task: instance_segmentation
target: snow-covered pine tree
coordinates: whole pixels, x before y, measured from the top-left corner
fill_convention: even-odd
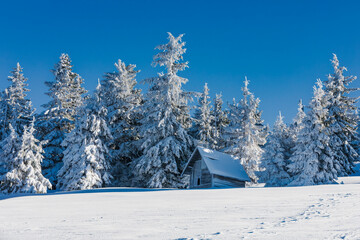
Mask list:
[[[292,154],[295,150],[297,138],[300,132],[304,127],[304,123],[306,115],[305,111],[305,107],[302,102],[302,100],[300,100],[298,104],[298,110],[296,115],[294,119],[293,118],[293,123],[291,124],[289,128],[290,138],[289,140],[292,141],[288,143],[292,146],[291,147],[290,153],[292,156]]]
[[[198,145],[205,146],[203,147],[214,149],[216,145],[216,142],[214,137],[215,129],[212,123],[215,117],[211,113],[211,105],[209,94],[209,89],[206,82],[203,89],[205,90],[201,94],[199,98],[198,105],[195,110],[194,117],[194,125],[192,129],[194,136],[194,138],[198,141]]]
[[[76,122],[74,130],[67,135],[62,145],[65,149],[63,153],[64,155],[63,160],[64,164],[58,174],[58,179],[57,188],[65,191],[91,189],[103,187],[110,184],[112,177],[110,173],[110,166],[108,154],[108,150],[105,143],[112,140],[111,134],[106,122],[106,109],[102,107],[99,95],[99,88],[97,90],[92,98],[87,100],[87,104],[83,106],[80,112],[81,116]]]
[[[0,91],[0,130],[0,145],[6,136],[3,126],[4,122],[6,119],[5,115],[7,111],[6,110],[7,106],[6,101],[3,100],[5,96],[5,91]],[[0,177],[4,172],[5,174],[5,164],[0,157]],[[1,151],[1,144],[0,146],[0,155],[2,150]],[[10,124],[11,126],[11,123]]]
[[[216,94],[214,101],[214,107],[212,113],[211,113],[213,117],[213,122],[212,124],[214,128],[214,137],[216,142],[215,149],[219,150],[225,147],[225,142],[223,136],[225,127],[229,124],[229,121],[228,121],[226,112],[223,109],[223,104],[222,95],[220,94]]]
[[[187,51],[184,47],[186,43],[181,40],[184,34],[180,34],[178,37],[174,37],[171,33],[168,32],[168,36],[169,42],[165,44],[160,45],[155,48],[161,51],[154,56],[153,66],[156,67],[157,65],[162,66],[166,68],[166,72],[164,75],[168,80],[172,82],[170,91],[177,95],[177,101],[172,103],[173,104],[173,110],[176,116],[177,121],[181,124],[184,129],[189,129],[192,125],[192,121],[190,115],[190,110],[188,104],[188,102],[192,100],[192,98],[195,94],[191,92],[183,91],[185,90],[181,87],[188,82],[188,79],[181,77],[177,75],[178,71],[184,71],[188,66],[188,62],[183,62],[183,54]]]
[[[326,121],[329,116],[328,110],[329,100],[323,89],[323,84],[319,79],[317,82],[317,87],[314,85],[314,95],[309,105],[310,110],[304,120],[304,127],[299,134],[296,141],[295,151],[290,159],[290,163],[288,167],[289,172],[293,178],[289,185],[290,186],[297,186],[332,183],[337,178],[337,172],[335,167],[336,163],[334,160],[334,153],[329,145],[330,138],[329,135],[329,129],[326,125]]]
[[[6,133],[4,136],[4,131],[3,126],[6,121],[7,108],[7,104],[5,100],[4,100],[6,96],[6,90],[1,90],[0,93],[0,126],[1,128],[0,133],[0,142],[6,137]]]
[[[78,108],[81,106],[84,98],[82,95],[86,93],[86,91],[81,85],[83,82],[82,78],[76,73],[73,72],[70,57],[66,54],[61,54],[59,62],[55,66],[53,70],[51,70],[55,77],[54,81],[48,81],[44,83],[49,87],[49,90],[46,94],[52,99],[46,104],[42,105],[46,110],[40,114],[36,126],[37,130],[37,138],[47,141],[43,148],[44,148],[44,160],[42,164],[43,172],[44,176],[48,178],[55,188],[57,181],[57,174],[62,166],[62,159],[64,149],[61,144],[65,137],[65,134],[70,132],[74,127],[74,120],[77,115]]]
[[[105,74],[104,78],[101,82],[101,99],[108,112],[107,117],[107,121],[113,137],[113,141],[108,144],[112,161],[112,173],[114,177],[114,184],[119,185],[128,185],[128,164],[140,155],[139,148],[135,143],[139,139],[138,132],[139,123],[142,117],[138,107],[142,104],[142,98],[141,91],[135,88],[136,82],[136,75],[140,70],[135,70],[136,65],[131,64],[127,65],[119,59],[115,65],[117,72],[110,72]]]
[[[298,104],[298,110],[296,115],[294,119],[293,120],[293,124],[291,124],[290,129],[292,136],[293,140],[296,141],[297,136],[301,130],[304,126],[304,120],[306,116],[306,114],[304,110],[304,106],[302,102],[302,100],[300,100]]]
[[[78,108],[82,106],[84,98],[83,96],[87,91],[82,87],[83,79],[77,73],[73,72],[72,67],[71,60],[68,54],[63,53],[60,57],[60,61],[56,64],[53,70],[51,70],[55,77],[55,81],[48,81],[44,83],[49,87],[49,92],[46,93],[52,100],[48,103],[42,106],[47,109],[60,108],[57,110],[62,117],[70,120],[74,120],[77,115]],[[74,128],[74,124],[70,124],[67,131],[70,132]]]
[[[9,124],[9,127],[10,133],[4,140],[0,142],[0,178],[2,177],[1,176],[7,173],[9,164],[13,159],[15,159],[20,147],[20,140],[18,135],[15,131],[11,124]]]
[[[284,186],[290,182],[290,176],[287,171],[287,166],[289,163],[289,159],[291,156],[291,149],[293,144],[293,140],[290,131],[289,127],[283,122],[283,118],[280,112],[279,115],[274,125],[272,130],[267,139],[262,160],[260,166],[264,170],[261,174],[261,179],[267,184],[265,185],[270,187],[277,186]]]
[[[180,178],[180,174],[190,154],[193,147],[193,141],[183,126],[188,125],[187,120],[188,113],[185,98],[187,96],[182,89],[182,84],[186,83],[187,79],[177,76],[177,72],[184,70],[187,66],[187,62],[182,62],[182,55],[185,51],[184,47],[184,42],[181,42],[182,34],[176,38],[169,33],[169,43],[156,48],[162,51],[154,57],[154,65],[166,66],[167,73],[159,73],[157,77],[145,80],[150,84],[150,88],[146,96],[146,100],[143,106],[143,111],[146,115],[142,121],[142,125],[140,132],[142,139],[142,145],[143,155],[134,161],[133,168],[133,173],[138,184],[146,187],[155,188],[180,187],[184,186],[184,182]]]
[[[22,68],[18,62],[17,65],[11,73],[8,79],[11,83],[9,87],[5,89],[2,95],[0,120],[1,132],[1,139],[5,139],[10,132],[9,124],[13,125],[12,126],[19,135],[21,135],[25,126],[28,126],[32,120],[34,112],[31,101],[26,98],[26,94],[29,90],[26,88],[28,84],[25,82],[27,81],[22,72]]]
[[[15,130],[9,125],[10,134],[4,141],[2,157],[5,157],[5,161],[7,165],[7,173],[2,176],[0,180],[0,190],[4,193],[8,194],[13,193],[46,193],[48,188],[51,189],[51,182],[43,176],[41,172],[41,162],[43,158],[42,153],[43,153],[42,144],[34,136],[34,123],[31,122],[30,126],[25,126],[21,139],[19,139]]]
[[[256,173],[260,171],[259,165],[263,152],[262,146],[266,143],[267,131],[267,127],[263,125],[263,120],[261,120],[261,111],[258,111],[260,100],[253,95],[248,89],[249,82],[246,77],[244,82],[245,86],[242,88],[243,96],[239,103],[235,103],[235,99],[233,104],[229,105],[230,110],[229,119],[230,123],[228,127],[225,128],[224,138],[226,139],[227,143],[224,151],[238,158],[244,167],[252,182],[256,183],[258,179]]]
[[[344,72],[348,69],[339,66],[339,62],[336,55],[333,55],[332,64],[334,69],[334,73],[328,76],[328,79],[325,83],[325,91],[329,98],[329,104],[327,107],[329,113],[329,117],[327,124],[330,130],[330,145],[335,154],[335,158],[338,175],[343,176],[353,173],[354,161],[358,160],[360,154],[354,149],[357,149],[356,143],[360,139],[357,133],[357,129],[359,122],[359,116],[357,113],[357,104],[358,97],[351,97],[350,94],[360,89],[357,88],[350,88],[349,85],[357,78],[353,76],[344,76]]]

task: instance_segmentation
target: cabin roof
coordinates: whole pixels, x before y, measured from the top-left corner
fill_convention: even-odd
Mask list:
[[[190,158],[183,172],[183,173],[189,173],[190,169],[193,165],[194,160],[200,160],[195,158],[196,155],[200,154],[206,165],[211,174],[213,174],[225,177],[233,178],[242,181],[251,181],[249,177],[241,164],[239,160],[228,154],[213,150],[198,146]]]

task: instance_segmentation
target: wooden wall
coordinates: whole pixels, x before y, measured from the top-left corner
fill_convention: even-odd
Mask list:
[[[216,188],[223,188],[240,187],[245,187],[245,183],[244,181],[240,181],[235,179],[225,177],[217,175],[213,175],[213,187]]]

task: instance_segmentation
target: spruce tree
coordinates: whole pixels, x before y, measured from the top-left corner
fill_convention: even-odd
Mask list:
[[[135,88],[137,82],[136,75],[140,70],[135,70],[136,65],[131,64],[127,65],[119,59],[117,64],[115,62],[116,72],[110,72],[105,74],[104,78],[101,82],[101,89],[100,93],[104,107],[107,109],[107,122],[112,133],[113,139],[109,144],[113,167],[112,168],[115,181],[119,185],[125,184],[128,179],[128,164],[140,155],[137,143],[139,139],[138,132],[139,123],[142,117],[138,107],[142,104],[142,98],[141,91]]]
[[[262,160],[260,166],[265,170],[261,175],[262,181],[266,182],[266,186],[284,186],[289,183],[290,179],[290,175],[288,173],[287,166],[289,163],[289,159],[291,156],[291,150],[293,141],[289,127],[283,122],[283,118],[280,112],[279,115],[274,125],[272,130],[267,139]]]
[[[108,150],[106,146],[106,142],[112,139],[111,134],[106,122],[106,110],[101,104],[97,90],[93,97],[87,101],[88,103],[81,110],[81,116],[76,122],[75,129],[67,135],[62,145],[65,148],[63,160],[64,164],[58,174],[58,179],[57,188],[66,191],[90,189],[104,187],[110,184],[112,177],[110,173],[110,164],[108,160]]]
[[[338,175],[343,176],[353,173],[354,161],[358,160],[359,154],[356,150],[357,148],[356,143],[360,139],[357,133],[357,129],[359,122],[359,116],[357,113],[357,103],[358,97],[353,97],[349,95],[359,89],[355,88],[352,88],[348,86],[357,78],[353,76],[344,76],[344,72],[348,69],[339,66],[339,62],[336,55],[333,55],[332,64],[334,69],[334,73],[328,76],[328,80],[325,83],[325,91],[329,99],[329,104],[327,107],[329,114],[327,125],[330,130],[330,145],[334,153]]]
[[[195,111],[194,118],[194,125],[192,129],[195,139],[198,140],[198,144],[205,147],[210,148],[215,148],[216,144],[214,137],[215,130],[212,124],[214,117],[211,113],[211,105],[209,94],[209,90],[205,82],[203,94],[201,93],[198,104]]]
[[[6,88],[2,95],[0,119],[1,133],[1,139],[5,139],[10,132],[9,124],[13,125],[12,126],[19,135],[23,135],[22,134],[24,127],[29,125],[33,117],[34,111],[32,104],[30,100],[26,98],[26,93],[30,91],[26,88],[28,84],[25,82],[27,81],[22,72],[22,68],[18,62],[17,65],[11,73],[11,74],[8,78],[11,84],[8,88]]]
[[[305,107],[302,102],[302,100],[300,100],[298,104],[298,110],[296,115],[294,119],[293,118],[293,122],[290,126],[289,129],[290,137],[289,141],[292,141],[289,143],[291,146],[290,154],[294,154],[293,153],[295,150],[297,138],[301,131],[304,127],[304,123],[306,115],[305,111]]]
[[[332,183],[337,178],[336,163],[334,157],[334,153],[329,143],[330,139],[329,132],[330,129],[326,126],[326,121],[329,117],[328,107],[330,103],[328,98],[324,91],[322,82],[318,79],[317,84],[314,88],[314,95],[309,105],[310,110],[304,120],[304,127],[300,132],[297,138],[296,143],[295,150],[290,160],[291,163],[287,166],[292,177],[292,181],[288,184],[291,186],[296,186]]]
[[[9,127],[10,133],[4,140],[0,142],[0,177],[5,174],[7,173],[10,161],[14,160],[15,159],[20,147],[20,140],[18,135],[15,131],[11,124],[9,124]]]
[[[257,183],[258,178],[256,174],[260,171],[259,165],[263,152],[262,146],[266,143],[267,131],[267,127],[263,125],[263,120],[261,120],[261,112],[259,109],[260,100],[251,93],[248,88],[249,81],[246,78],[244,82],[245,86],[242,88],[243,96],[239,103],[235,103],[235,99],[233,104],[229,105],[230,110],[229,119],[230,123],[228,127],[226,127],[224,136],[227,142],[227,144],[224,151],[238,158],[249,176],[253,183]]]
[[[36,127],[38,129],[37,136],[39,139],[47,142],[44,146],[44,160],[42,164],[44,176],[48,178],[55,188],[57,181],[57,174],[62,166],[63,153],[64,149],[61,144],[65,138],[65,134],[69,133],[74,127],[74,120],[78,114],[78,109],[82,104],[84,98],[82,95],[86,93],[86,91],[81,85],[83,82],[82,78],[76,73],[73,72],[70,57],[66,54],[61,54],[59,62],[54,67],[51,71],[54,75],[55,79],[44,83],[49,87],[49,91],[46,94],[52,99],[46,104],[42,105],[46,110],[39,115]]]
[[[52,99],[48,103],[43,105],[43,107],[49,110],[56,110],[56,114],[70,121],[74,120],[77,115],[78,108],[83,105],[83,96],[87,91],[82,87],[83,79],[77,73],[73,72],[72,67],[71,60],[68,54],[61,54],[59,62],[55,65],[53,70],[51,70],[55,78],[53,81],[48,81],[44,83],[49,87],[49,92],[45,93]],[[74,128],[74,123],[66,125],[68,133]]]
[[[169,90],[176,99],[177,100],[172,102],[173,106],[173,110],[176,116],[177,121],[181,124],[184,129],[188,129],[192,126],[192,122],[190,116],[190,112],[188,104],[188,101],[191,101],[194,93],[185,91],[181,87],[188,82],[188,79],[178,76],[177,73],[184,70],[188,67],[188,62],[183,62],[183,54],[187,51],[184,47],[186,43],[181,40],[184,34],[180,34],[178,37],[174,37],[171,33],[168,32],[168,36],[169,42],[165,44],[160,45],[156,47],[160,52],[155,55],[153,59],[153,65],[154,67],[158,66],[166,68],[166,72],[163,76],[173,83],[171,85]]]
[[[143,155],[136,160],[133,164],[133,172],[138,185],[153,188],[183,187],[184,183],[180,177],[181,172],[191,152],[193,145],[192,139],[188,134],[184,127],[188,125],[188,108],[186,105],[186,98],[188,95],[182,90],[182,85],[187,82],[187,79],[177,76],[178,71],[182,71],[188,66],[187,63],[182,61],[182,56],[185,51],[183,47],[185,43],[181,42],[182,34],[176,38],[169,33],[169,43],[157,47],[161,52],[154,57],[154,65],[166,66],[166,73],[159,73],[157,77],[145,80],[151,85],[146,97],[142,110],[146,114],[142,122],[142,126],[140,130],[140,134],[142,138],[142,145]]]
[[[222,95],[220,94],[216,94],[216,96],[214,100],[214,107],[212,112],[213,120],[212,124],[214,128],[214,136],[216,144],[215,147],[216,150],[220,150],[220,149],[224,148],[225,144],[224,137],[223,139],[224,131],[225,127],[228,125],[229,121],[228,121],[226,112],[223,109],[223,104]]]
[[[42,154],[43,152],[42,147],[42,143],[37,140],[34,136],[34,130],[35,132],[33,121],[29,127],[25,126],[21,139],[19,139],[17,134],[10,124],[9,128],[11,132],[5,141],[7,142],[3,146],[2,156],[5,157],[5,161],[7,165],[7,173],[2,176],[0,180],[0,190],[4,193],[8,194],[13,193],[46,193],[48,188],[51,189],[51,182],[43,176],[41,172],[41,162],[43,158]]]
[[[6,164],[3,157],[1,155],[3,151],[2,149],[4,144],[4,139],[2,139],[2,131],[0,131],[0,178],[5,172],[6,174]],[[3,118],[3,114],[2,110],[5,105],[3,101],[3,97],[4,93],[2,90],[0,93],[0,124]],[[10,125],[11,127],[11,124]]]
[[[298,110],[296,115],[293,121],[293,124],[291,125],[291,129],[294,139],[296,139],[296,137],[304,126],[304,120],[306,116],[306,114],[304,110],[304,105],[302,104],[302,100],[300,100],[298,104]]]

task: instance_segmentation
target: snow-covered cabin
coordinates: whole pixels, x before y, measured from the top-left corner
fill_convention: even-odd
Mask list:
[[[186,174],[190,175],[190,188],[213,188],[236,187],[245,187],[245,182],[249,182],[251,181],[249,177],[243,167],[240,163],[238,159],[236,159],[230,155],[220,152],[201,147],[197,147],[191,156],[187,163],[182,175]]]

